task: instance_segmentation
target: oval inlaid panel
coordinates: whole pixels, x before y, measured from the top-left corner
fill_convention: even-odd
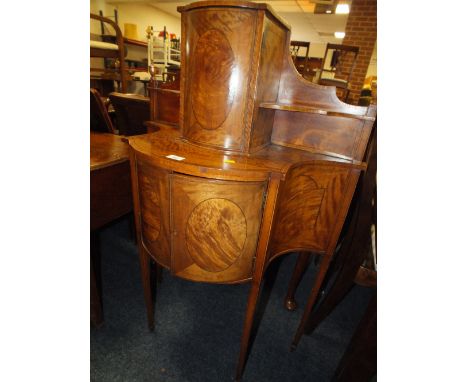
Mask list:
[[[199,38],[193,56],[193,63],[191,96],[192,96],[192,108],[196,119],[203,128],[210,130],[218,129],[226,119],[231,109],[236,91],[236,86],[230,86],[231,80],[231,76],[235,76],[235,57],[229,42],[223,33],[218,30],[213,29],[206,32]]]
[[[186,240],[188,252],[195,263],[204,270],[211,272],[218,272],[226,269],[234,263],[241,254],[247,237],[247,223],[244,215],[241,209],[234,203],[226,199],[209,199],[202,202],[195,207],[188,219],[186,231]]]

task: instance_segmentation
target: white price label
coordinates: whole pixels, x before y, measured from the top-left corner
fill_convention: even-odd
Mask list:
[[[172,159],[174,160],[181,161],[185,159],[185,157],[177,156],[178,155],[174,155],[170,154],[172,155],[167,155],[166,158]]]

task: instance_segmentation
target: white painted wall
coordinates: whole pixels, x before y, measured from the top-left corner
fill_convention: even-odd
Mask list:
[[[113,15],[113,8],[118,9],[119,26],[124,34],[124,23],[132,23],[137,25],[138,40],[146,41],[146,27],[151,24],[155,30],[162,30],[165,25],[169,33],[175,33],[179,38],[181,29],[180,22],[180,16],[175,16],[160,9],[156,8],[157,2],[153,6],[144,2],[139,2],[135,1],[128,3],[122,2],[118,0],[116,2],[103,0],[90,0],[90,8],[92,13],[98,13],[101,8],[106,16]],[[319,37],[317,31],[311,25],[304,14],[290,13],[280,13],[280,16],[284,18],[291,26],[291,40],[310,41],[309,57],[323,57],[326,49],[326,42],[324,38]],[[146,57],[146,49],[132,46],[127,46],[127,58],[132,59],[140,59]],[[377,55],[375,47],[368,71],[367,76],[373,75],[377,75]],[[321,16],[314,15],[317,28],[325,19]],[[334,28],[343,29],[347,19],[339,20],[339,25],[333,27],[330,31]],[[99,23],[95,23],[94,29],[90,28],[92,33],[100,33],[100,28]],[[341,43],[338,40],[332,42]]]
[[[90,0],[90,13],[93,13],[99,15],[99,11],[102,10],[103,12],[103,16],[107,17],[109,16],[113,16],[114,12],[113,11],[114,7],[108,4],[107,4],[105,0]],[[101,34],[100,22],[96,20],[90,20],[90,32],[94,34]],[[113,21],[113,17],[108,17],[111,18]]]
[[[115,5],[118,11],[119,17],[119,25],[123,32],[125,23],[131,23],[137,25],[138,40],[146,41],[146,27],[152,25],[154,29],[158,31],[163,30],[165,25],[169,33],[175,33],[179,38],[180,36],[181,26],[180,19],[162,11],[150,5],[142,3],[134,3],[130,4],[126,3],[120,3]]]
[[[124,34],[124,24],[129,23],[136,24],[138,37],[139,40],[146,41],[146,34],[145,30],[148,25],[152,25],[157,30],[162,30],[165,25],[170,33],[175,33],[179,38],[180,34],[180,19],[143,2],[139,3],[113,3],[112,1],[98,0],[90,0],[90,9],[91,13],[99,14],[99,10],[103,10],[105,16],[113,16],[114,12],[113,10],[117,8],[118,14],[118,24]]]

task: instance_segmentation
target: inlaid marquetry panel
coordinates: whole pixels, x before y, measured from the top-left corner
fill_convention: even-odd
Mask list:
[[[192,83],[192,107],[195,118],[202,128],[211,130],[219,128],[226,119],[231,109],[234,99],[236,87],[230,87],[230,80],[232,72],[235,68],[235,57],[229,42],[224,34],[220,30],[212,29],[204,33],[198,40],[195,51],[193,55],[193,65],[202,70],[194,76]]]
[[[144,244],[155,258],[164,266],[170,267],[169,216],[169,189],[168,172],[153,166],[147,163],[140,158],[137,163],[138,184],[140,207],[140,216],[142,240]]]
[[[186,231],[187,248],[190,255],[196,264],[201,268],[210,272],[218,272],[228,268],[238,259],[243,250],[247,235],[247,223],[244,215],[242,211],[236,204],[229,200],[217,198],[218,199],[209,199],[202,202],[193,209],[188,220]],[[206,256],[205,253],[213,253],[215,256]]]
[[[307,249],[322,252],[326,251],[330,239],[338,219],[339,210],[342,205],[347,188],[355,175],[350,168],[323,164],[306,164],[292,168],[281,187],[277,206],[275,223],[272,234],[272,243],[270,249],[270,257],[278,253],[296,249]]]
[[[242,10],[231,8],[190,11],[182,15],[187,37],[185,48],[185,85],[186,91],[183,107],[183,136],[192,142],[203,145],[236,151],[242,151],[248,132],[246,128],[248,122],[245,117],[251,83],[252,72],[256,67],[252,62],[254,44],[256,36],[256,12],[252,10]]]
[[[178,276],[193,280],[213,282],[234,282],[249,279],[252,275],[252,268],[262,213],[263,197],[266,187],[264,182],[241,182],[212,180],[176,174],[171,176],[172,246],[172,272]]]

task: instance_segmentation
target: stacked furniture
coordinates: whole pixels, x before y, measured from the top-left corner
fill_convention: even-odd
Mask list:
[[[306,71],[309,56],[310,42],[302,41],[290,41],[290,52],[295,66],[299,73],[303,76],[305,69]],[[300,56],[299,52],[301,48],[305,48],[305,54]]]
[[[90,18],[110,25],[115,31],[115,42],[110,42],[90,40],[90,58],[96,57],[103,58],[104,60],[109,58],[114,59],[113,64],[114,68],[103,68],[91,67],[91,74],[92,78],[98,78],[104,80],[111,80],[119,82],[121,91],[126,94],[127,90],[127,81],[125,65],[124,43],[121,31],[118,25],[113,21],[100,15],[90,14]]]
[[[153,26],[148,26],[147,30],[148,48],[148,67],[154,66],[158,72],[156,75],[159,81],[167,81],[168,77],[173,74],[179,72],[181,60],[180,55],[180,39],[170,38],[165,26],[164,29],[155,36],[153,30]]]
[[[169,270],[172,275],[195,281],[215,283],[251,283],[236,377],[241,378],[247,356],[255,310],[266,268],[278,257],[291,252],[308,251],[320,254],[321,260],[308,305],[314,304],[331,260],[360,174],[366,166],[363,160],[376,115],[376,109],[345,104],[336,97],[336,88],[317,85],[303,79],[295,69],[289,52],[290,28],[268,5],[238,1],[206,1],[179,7],[182,17],[182,25],[179,129],[164,123],[157,124],[158,132],[129,138],[134,208],[142,276],[149,328],[154,329],[154,308],[150,266],[152,260]],[[151,103],[157,91],[150,91]]]

